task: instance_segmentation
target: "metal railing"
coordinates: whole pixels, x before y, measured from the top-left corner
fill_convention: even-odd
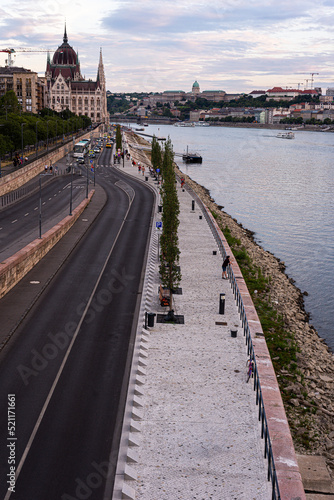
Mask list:
[[[271,481],[272,487],[272,500],[281,500],[274,459],[264,404],[255,355],[250,330],[244,305],[237,281],[231,266],[228,266],[228,275],[242,325],[247,348],[247,353],[254,363],[253,375],[254,373],[254,391],[256,391],[256,405],[259,406],[258,420],[261,421],[261,438],[264,439],[264,457],[268,462],[268,468],[267,475],[268,481]],[[199,197],[188,185],[183,186],[195,200],[201,209],[204,216],[207,221],[218,246],[220,253],[224,259],[227,254],[216,227]]]

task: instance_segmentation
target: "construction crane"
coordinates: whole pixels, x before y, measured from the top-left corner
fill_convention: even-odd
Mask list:
[[[304,85],[303,84],[302,82],[291,82],[288,84],[293,85],[298,85],[298,90],[300,90],[300,85]]]
[[[319,73],[315,72],[311,72],[309,73],[297,73],[300,74],[309,74],[311,75],[311,79],[306,80],[306,88],[307,90],[307,85],[309,80],[311,80],[311,89],[313,89],[314,77],[314,75],[319,75]]]
[[[5,60],[5,65],[11,67],[9,66],[13,66],[14,62],[13,56],[15,58],[15,54],[20,52],[31,53],[33,52],[38,53],[49,52],[49,50],[45,49],[41,49],[21,48],[16,48],[18,49],[11,48],[8,48],[4,49],[0,49],[0,52],[3,52],[8,54],[8,59]]]

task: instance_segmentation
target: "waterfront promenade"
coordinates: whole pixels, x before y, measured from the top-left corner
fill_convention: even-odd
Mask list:
[[[139,324],[126,410],[113,499],[132,498],[147,500],[185,500],[196,499],[233,500],[266,500],[272,498],[272,485],[267,480],[267,462],[264,458],[264,446],[252,382],[246,383],[247,350],[236,303],[228,280],[222,280],[221,273],[222,258],[217,243],[198,203],[193,204],[192,193],[181,189],[178,183],[180,209],[179,244],[181,252],[180,261],[182,294],[174,295],[174,314],[184,317],[184,324],[158,324],[156,315],[154,327],[143,328],[145,311],[161,315],[165,312],[159,303],[158,293],[159,281],[158,271],[159,233],[154,227],[151,242],[151,250],[146,274],[141,314],[142,324]],[[157,183],[149,176],[142,176],[127,160],[121,170],[147,181],[157,191]],[[297,464],[294,456],[294,474],[286,474],[289,480],[297,478],[299,490],[303,492]],[[219,314],[220,293],[225,293],[225,314]],[[285,494],[280,498],[306,498],[301,495],[297,497],[293,480],[291,494]],[[290,436],[287,424],[282,418],[280,424]],[[291,436],[287,441],[287,448],[291,448]],[[160,219],[158,212],[154,223]]]

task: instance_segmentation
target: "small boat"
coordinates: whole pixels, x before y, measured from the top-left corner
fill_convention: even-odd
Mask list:
[[[143,131],[146,129],[142,128],[135,128],[135,131]]]
[[[182,156],[183,160],[184,161],[190,163],[202,163],[202,157],[196,153],[192,154],[185,154]]]
[[[190,163],[202,163],[202,158],[199,154],[195,153],[189,153],[188,150],[188,145],[187,148],[187,152],[182,155],[183,162],[184,161]]]
[[[184,127],[193,127],[195,126],[194,122],[178,122],[173,124],[175,125],[173,126]]]
[[[195,126],[204,127],[210,126],[210,123],[208,122],[202,121],[198,121],[200,122],[194,122]]]
[[[295,137],[294,133],[292,132],[284,132],[286,133],[280,132],[282,133],[278,133],[276,137],[278,138],[289,139],[294,139]]]

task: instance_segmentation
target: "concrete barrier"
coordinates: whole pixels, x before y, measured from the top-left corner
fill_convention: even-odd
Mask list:
[[[73,212],[73,216],[68,216],[43,235],[41,239],[36,239],[22,249],[17,252],[11,257],[0,263],[0,299],[23,278],[55,245],[67,232],[73,225],[82,213],[91,200],[95,190],[91,190],[88,199],[83,200],[77,208]]]

